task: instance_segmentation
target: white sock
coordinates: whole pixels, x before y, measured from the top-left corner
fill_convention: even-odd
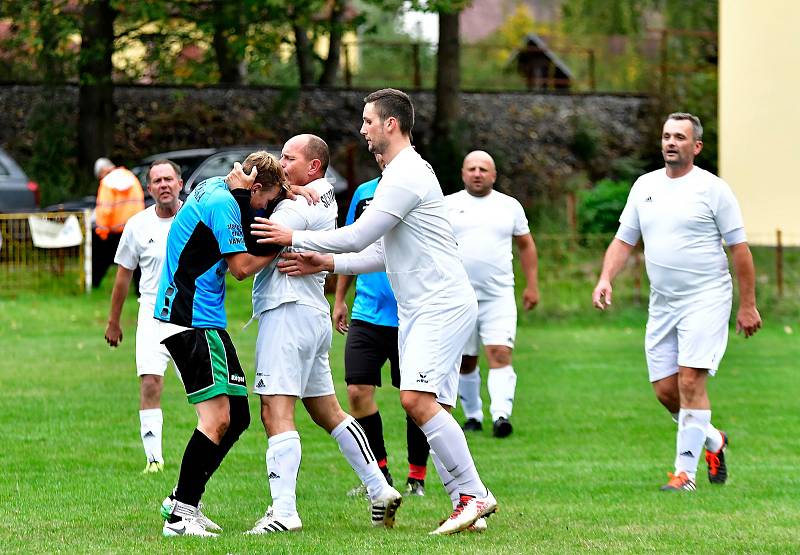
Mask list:
[[[140,434],[148,463],[154,461],[163,463],[162,441],[163,414],[161,408],[155,409],[145,409],[139,411],[140,421]]]
[[[509,418],[512,412],[517,378],[512,366],[508,365],[503,367],[490,369],[488,374],[487,385],[490,397],[490,413],[494,422],[501,417]]]
[[[716,428],[709,421],[706,431],[705,447],[708,451],[715,453],[721,449],[723,444],[723,440],[721,432]]]
[[[685,472],[691,479],[695,479],[696,472],[700,454],[703,448],[706,437],[706,429],[710,423],[711,415],[711,410],[681,408],[679,414],[679,421],[676,445],[675,474]]]
[[[437,455],[449,475],[456,480],[459,494],[472,495],[478,497],[486,496],[487,489],[481,481],[475,466],[463,431],[451,414],[442,409],[433,417],[420,427],[427,438],[432,452]],[[444,484],[446,477],[441,475]]]
[[[301,446],[299,433],[295,431],[288,431],[268,438],[268,448],[266,452],[266,465],[273,510],[276,516],[283,517],[289,517],[296,514],[296,483],[301,460]]]
[[[384,475],[380,469],[370,447],[364,430],[352,416],[348,415],[330,434],[337,441],[339,448],[358,476],[367,487],[369,497],[373,500],[380,496],[389,486]]]
[[[445,489],[451,500],[454,510],[460,499],[457,481],[450,474],[434,451],[430,451],[430,455],[434,465],[441,479]]]
[[[481,422],[483,421],[482,402],[480,395],[481,383],[480,369],[477,366],[473,372],[466,374],[459,374],[458,394],[465,417],[475,419]]]

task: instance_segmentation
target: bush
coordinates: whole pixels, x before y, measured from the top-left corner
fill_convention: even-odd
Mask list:
[[[632,183],[627,180],[616,181],[609,179],[602,179],[591,189],[583,190],[578,193],[578,203],[577,210],[578,230],[581,234],[604,233],[613,233],[618,227],[619,217],[625,205]]]

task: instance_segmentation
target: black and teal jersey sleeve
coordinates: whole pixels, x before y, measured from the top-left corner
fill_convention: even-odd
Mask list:
[[[177,214],[170,230],[167,242],[167,251],[156,301],[154,316],[158,319],[187,327],[225,329],[227,322],[224,306],[227,265],[224,255],[246,251],[239,207],[221,177],[215,177],[205,181],[195,188]]]

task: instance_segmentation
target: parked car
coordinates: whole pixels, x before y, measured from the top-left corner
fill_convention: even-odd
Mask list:
[[[243,162],[247,155],[258,150],[265,150],[280,159],[281,147],[273,145],[247,145],[227,147],[179,150],[152,155],[144,159],[132,169],[146,190],[147,184],[147,172],[151,163],[156,160],[166,158],[181,166],[181,176],[184,182],[184,187],[181,195],[184,199],[197,185],[208,178],[227,174],[236,162]],[[336,194],[348,191],[348,183],[340,173],[333,168],[329,166],[325,176],[333,186]]]
[[[40,202],[40,193],[38,184],[29,179],[21,167],[0,147],[0,212],[20,212],[36,210]]]
[[[258,150],[266,150],[280,159],[281,147],[273,145],[246,145],[232,147],[185,149],[154,154],[143,159],[130,169],[139,180],[144,190],[145,203],[148,207],[154,203],[147,190],[147,173],[152,162],[159,159],[168,159],[181,166],[181,177],[185,183],[180,195],[184,200],[196,185],[208,178],[227,174],[236,162],[243,162],[247,155]],[[95,196],[86,196],[80,199],[73,199],[45,208],[53,211],[91,209],[95,208]],[[335,193],[339,194],[348,191],[348,181],[330,165],[325,176],[333,185]]]

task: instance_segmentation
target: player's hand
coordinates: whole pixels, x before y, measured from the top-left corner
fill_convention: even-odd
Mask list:
[[[348,308],[347,304],[343,302],[334,303],[332,318],[333,327],[341,334],[345,334],[349,330],[348,321]]]
[[[110,346],[116,347],[122,342],[123,336],[122,330],[120,326],[116,324],[109,323],[105,331],[105,339]]]
[[[276,244],[286,246],[292,246],[292,229],[262,217],[254,217],[255,223],[251,224],[251,235],[261,238],[256,241],[260,243]]]
[[[593,292],[592,298],[593,306],[600,310],[603,310],[612,304],[612,288],[611,284],[608,280],[602,279],[598,281],[598,282]]]
[[[242,165],[238,162],[235,162],[232,170],[227,175],[224,182],[232,189],[242,188],[247,189],[251,187],[255,181],[257,174],[257,169],[254,165],[249,175],[245,174],[242,169]]]
[[[294,201],[299,196],[304,197],[309,205],[313,205],[318,203],[320,199],[320,196],[318,192],[304,186],[290,185],[290,190],[286,194],[287,198]]]
[[[525,310],[530,310],[534,308],[538,305],[539,301],[539,291],[537,286],[529,286],[523,291],[523,306]]]
[[[737,313],[736,326],[736,334],[743,333],[745,338],[747,338],[753,335],[761,328],[762,322],[760,315],[757,309],[754,307],[740,307]]]
[[[291,276],[299,276],[313,274],[323,271],[333,271],[333,256],[329,254],[324,254],[308,251],[304,252],[286,252],[282,254],[277,266],[280,271]]]

